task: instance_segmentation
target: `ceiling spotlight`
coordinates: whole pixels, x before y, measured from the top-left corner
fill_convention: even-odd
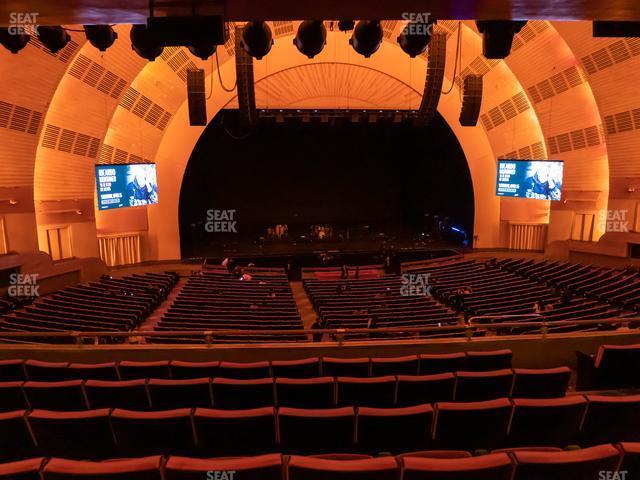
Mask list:
[[[16,54],[25,47],[29,40],[29,35],[24,33],[16,34],[9,33],[9,28],[0,28],[0,43],[8,50],[12,53]]]
[[[260,59],[269,53],[274,43],[272,33],[269,25],[262,21],[254,21],[246,23],[242,31],[242,35],[241,44],[246,53],[253,57]]]
[[[430,23],[412,21],[407,24],[402,31],[397,40],[402,50],[412,58],[422,54],[427,48],[431,39],[432,24]]]
[[[199,43],[188,47],[189,51],[195,56],[203,60],[205,60],[215,53],[216,49],[216,45],[209,44],[203,43]]]
[[[383,36],[383,31],[379,21],[359,21],[355,27],[353,34],[349,41],[356,52],[368,58],[378,50],[381,44]]]
[[[149,31],[146,25],[141,24],[137,24],[132,26],[130,33],[130,37],[132,44],[132,49],[141,57],[150,61],[154,61],[163,52],[163,48],[158,41]]]
[[[296,36],[293,41],[294,44],[300,52],[309,58],[312,58],[321,52],[326,44],[326,29],[322,21],[303,21],[299,26]]]
[[[110,25],[85,25],[84,27],[86,38],[94,47],[103,52],[113,45],[113,44],[118,37],[117,31],[116,33]]]
[[[351,20],[340,20],[338,23],[338,27],[339,31],[343,32],[347,32],[353,30],[355,26],[355,21]]]
[[[37,30],[37,34],[38,38],[51,53],[56,53],[67,45],[71,38],[68,32],[64,30],[61,26],[40,26]]]
[[[509,55],[513,40],[514,35],[518,33],[525,25],[527,21],[496,20],[498,21],[476,21],[477,28],[483,36],[483,55],[489,59],[504,59]]]

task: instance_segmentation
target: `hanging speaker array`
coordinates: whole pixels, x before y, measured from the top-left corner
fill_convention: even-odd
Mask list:
[[[444,76],[446,57],[446,46],[447,38],[445,34],[439,33],[434,33],[430,42],[425,84],[424,91],[421,103],[416,113],[416,126],[425,126],[429,125],[436,113],[441,93]]]
[[[462,107],[459,121],[462,126],[476,126],[479,117],[482,101],[483,81],[483,77],[479,75],[466,75],[463,80],[463,94]]]

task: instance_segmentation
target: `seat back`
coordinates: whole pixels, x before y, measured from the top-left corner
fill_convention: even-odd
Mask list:
[[[0,464],[0,479],[5,480],[42,480],[39,473],[40,469],[44,462],[45,458],[33,458],[19,461]]]
[[[454,373],[443,373],[439,374],[414,376],[401,375],[397,376],[397,406],[409,406],[430,403],[453,401],[455,383],[456,379]]]
[[[170,378],[169,367],[169,361],[152,361],[148,362],[128,361],[121,361],[118,365],[119,376],[122,380],[143,379],[157,378],[166,379]]]
[[[309,457],[292,456],[287,465],[287,480],[332,480],[336,479],[347,480],[400,480],[400,469],[394,457],[387,457],[353,460],[337,460]]]
[[[110,460],[103,462],[96,462],[78,461],[55,458],[48,462],[42,471],[42,480],[89,480],[94,478],[98,480],[162,480],[161,469],[161,456],[143,458]]]
[[[357,426],[357,450],[375,455],[383,452],[396,454],[406,452],[429,449],[432,444],[432,434],[433,408],[429,405],[421,405],[412,407],[379,409],[363,407],[358,409]]]
[[[19,381],[23,381],[27,380],[24,369],[23,364],[23,360],[17,359],[10,359],[8,360],[0,360],[0,381],[3,382]]]
[[[70,379],[69,374],[67,369],[70,363],[66,362],[49,362],[33,360],[26,360],[24,363],[24,367],[26,374],[28,380],[36,381],[49,382],[62,381]]]
[[[337,377],[337,405],[342,406],[391,407],[395,405],[395,400],[396,378],[392,376],[362,378],[354,377]]]
[[[280,445],[283,453],[298,454],[345,453],[352,451],[354,446],[355,424],[355,410],[351,407],[330,409],[308,409],[280,408],[278,415],[278,421],[280,437]]]
[[[321,367],[320,364],[320,360],[318,357],[314,357],[300,360],[284,361],[271,361],[271,367],[272,373],[274,377],[293,378],[311,378],[320,376]]]
[[[466,354],[462,353],[442,354],[423,354],[419,355],[419,375],[431,375],[445,373],[456,372],[460,370],[464,370],[466,365]]]
[[[325,376],[339,377],[337,376],[354,377],[368,377],[370,374],[370,362],[369,358],[347,358],[323,357],[322,362],[322,374]]]
[[[27,401],[22,388],[24,382],[20,381],[10,381],[8,382],[0,382],[0,412],[8,412],[18,410],[23,410],[29,408]]]
[[[218,373],[219,377],[235,379],[259,379],[271,377],[271,372],[269,362],[265,361],[259,362],[244,363],[228,362],[221,362],[219,368]]]
[[[559,367],[547,369],[524,369],[518,368],[514,369],[515,379],[512,394],[512,398],[557,398],[565,396],[571,376],[571,369],[567,367]]]
[[[472,351],[466,353],[466,371],[487,371],[505,369],[510,369],[512,366],[512,351],[507,349],[491,351]]]
[[[587,411],[582,428],[582,443],[589,445],[597,445],[612,442],[635,442],[640,441],[640,395],[613,396],[597,395],[586,395],[588,402]]]
[[[152,379],[148,381],[147,387],[149,394],[152,408],[158,410],[184,408],[212,408],[212,397],[209,377],[199,379],[174,380],[158,379]]]
[[[150,403],[146,385],[146,380],[142,379],[135,380],[117,381],[91,380],[86,381],[84,387],[90,408],[118,408],[132,410],[148,410],[150,407]]]
[[[408,456],[402,456],[403,472],[403,480],[422,480],[426,479],[433,480],[511,480],[514,466],[508,455],[504,453],[492,453],[492,454],[473,457],[439,458]]]
[[[598,372],[598,377],[603,388],[626,388],[640,385],[640,345],[602,345],[597,352],[594,362],[594,366]]]
[[[270,407],[274,405],[274,389],[273,378],[267,377],[268,378],[249,379],[215,378],[212,383],[213,399],[213,404],[216,409],[248,409],[266,407]]]
[[[23,410],[19,410],[11,412],[0,413],[0,461],[11,461],[19,459],[24,459],[37,456],[34,442],[27,423],[25,416],[27,412]]]
[[[307,408],[311,409],[322,408],[331,408],[335,406],[335,385],[333,377],[316,377],[318,378],[305,379],[277,378],[275,383],[277,403],[279,407]]]
[[[119,380],[117,366],[115,362],[110,362],[106,363],[94,364],[72,363],[70,364],[67,370],[69,378],[73,379],[90,380],[88,379],[111,381],[115,381]]]
[[[371,358],[371,376],[400,375],[417,375],[418,373],[419,360],[417,355],[408,355],[410,356],[396,357],[387,357]]]
[[[41,409],[63,411],[76,411],[87,410],[88,407],[86,401],[81,380],[69,380],[67,381],[50,382],[30,381],[25,382],[22,388],[32,409]]]
[[[455,400],[465,402],[478,401],[509,397],[511,392],[513,381],[513,372],[509,369],[502,369],[502,370],[475,372],[471,371],[461,371],[457,372],[456,379]]]
[[[172,379],[181,379],[212,378],[218,376],[218,368],[220,364],[220,361],[204,362],[191,362],[175,360],[171,360],[169,367]]]

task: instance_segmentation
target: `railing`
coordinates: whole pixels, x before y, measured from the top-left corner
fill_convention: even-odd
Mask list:
[[[244,336],[249,337],[279,337],[321,334],[328,335],[328,341],[339,344],[349,341],[347,336],[360,334],[368,335],[372,339],[381,339],[386,334],[413,334],[417,335],[413,340],[430,341],[430,337],[419,337],[423,333],[449,333],[462,332],[468,342],[474,341],[474,332],[486,330],[498,331],[503,329],[518,328],[537,328],[540,332],[514,335],[514,337],[541,336],[545,338],[556,333],[549,332],[549,327],[615,325],[627,327],[630,322],[640,322],[640,316],[603,319],[548,321],[526,321],[495,323],[478,323],[425,327],[390,327],[371,329],[364,328],[342,329],[311,329],[258,331],[254,330],[197,330],[153,331],[73,332],[0,332],[0,344],[5,340],[13,340],[27,342],[31,339],[53,338],[60,339],[64,338],[71,339],[77,344],[86,346],[85,340],[91,340],[98,345],[100,339],[128,339],[130,343],[138,343],[137,339],[150,337],[163,338],[201,338],[208,346],[216,343],[216,337]],[[281,343],[281,338],[276,338],[271,342],[262,343]],[[471,321],[481,318],[497,318],[493,317],[472,317]],[[640,329],[635,330],[631,332],[640,333]],[[514,315],[508,315],[504,317],[514,317]],[[568,332],[561,332],[557,334],[565,334]]]

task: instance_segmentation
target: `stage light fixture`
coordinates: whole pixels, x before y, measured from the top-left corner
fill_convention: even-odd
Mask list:
[[[356,52],[368,58],[378,50],[381,44],[383,36],[383,31],[379,21],[359,21],[355,27],[353,34],[349,41]]]
[[[326,44],[326,29],[322,21],[303,21],[299,26],[296,36],[293,41],[294,44],[300,52],[309,58],[312,58],[321,52]]]
[[[426,51],[431,39],[432,24],[430,23],[413,21],[407,24],[402,31],[397,40],[402,50],[412,58],[416,57]]]
[[[141,57],[150,61],[154,61],[163,52],[163,48],[155,37],[149,31],[146,25],[138,24],[131,27],[130,37],[132,44],[132,49]]]
[[[241,43],[243,50],[249,55],[255,58],[260,59],[269,53],[274,43],[270,26],[263,21],[253,21],[247,23],[243,29]]]
[[[67,45],[71,38],[67,31],[66,31],[60,26],[40,26],[37,30],[37,36],[41,43],[52,53],[56,53]]]
[[[205,60],[215,53],[216,49],[216,45],[203,43],[201,44],[195,44],[188,47],[189,51],[195,56],[203,60]]]
[[[338,27],[339,31],[344,32],[352,31],[354,29],[355,25],[355,21],[351,20],[340,20],[338,23]]]
[[[113,45],[113,44],[118,37],[117,31],[116,33],[110,25],[84,25],[85,35],[90,44],[102,52],[104,52]]]
[[[19,34],[14,34],[10,33],[8,28],[0,28],[0,43],[8,50],[12,53],[16,54],[26,46],[30,38],[28,34],[21,33]]]
[[[497,20],[495,21],[476,21],[477,28],[483,36],[483,55],[488,59],[504,59],[509,55],[511,48],[514,36],[526,25],[526,21]]]

